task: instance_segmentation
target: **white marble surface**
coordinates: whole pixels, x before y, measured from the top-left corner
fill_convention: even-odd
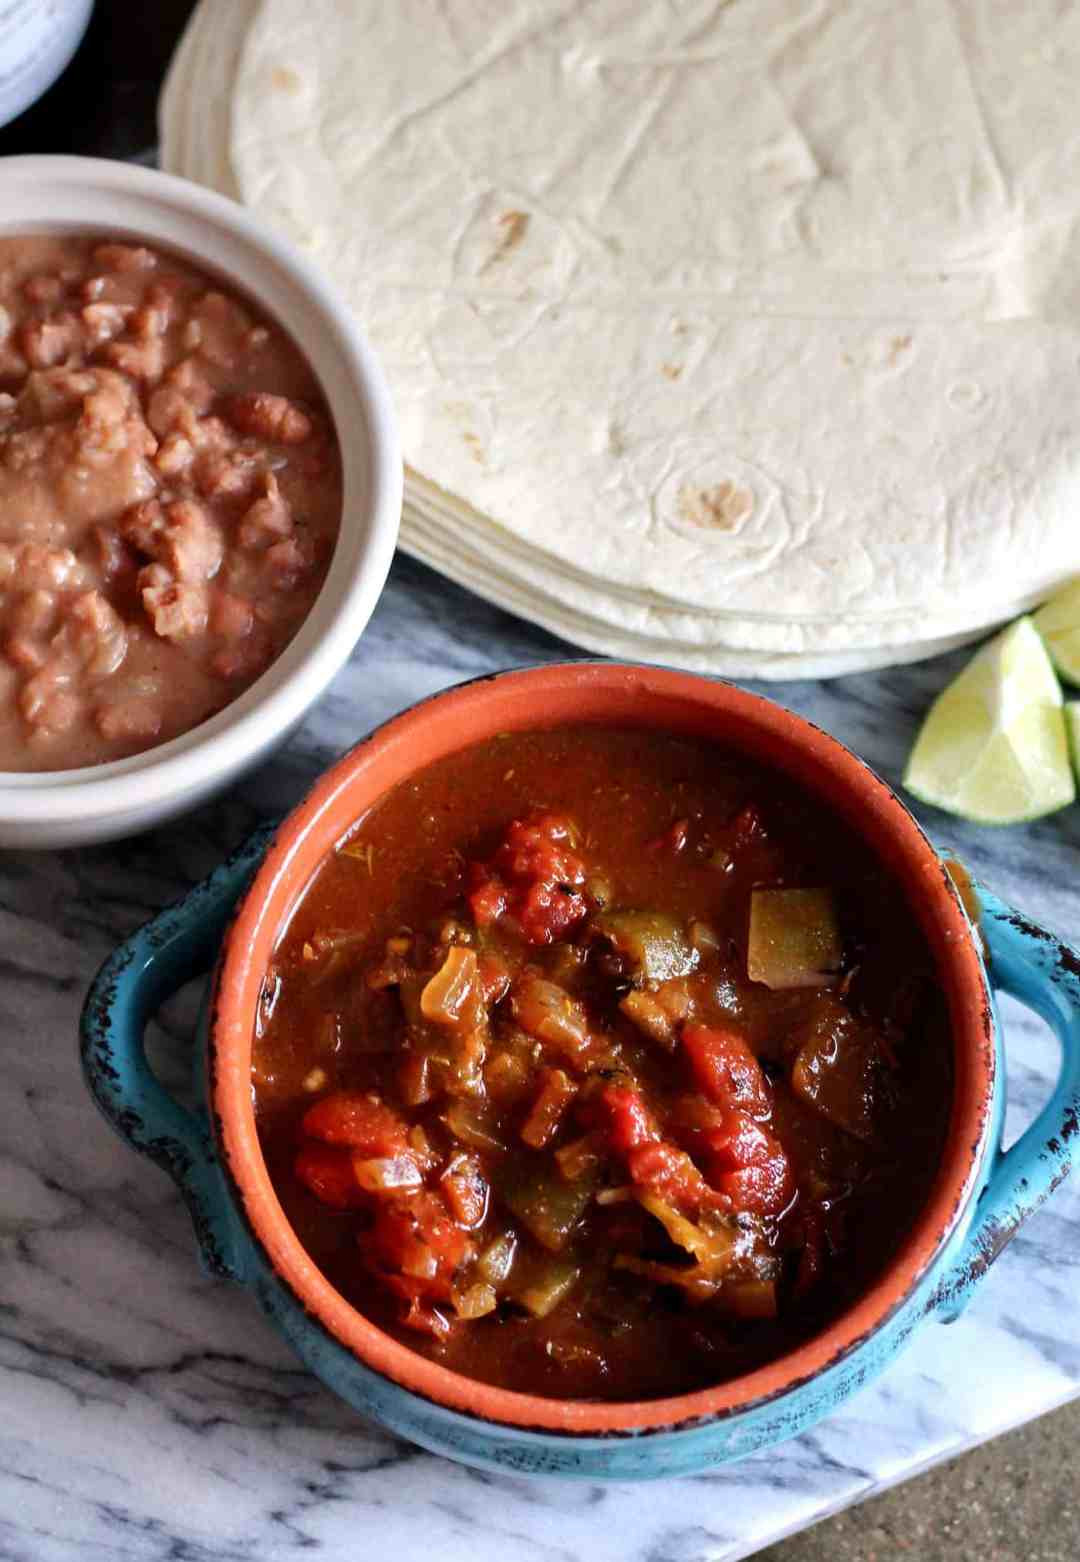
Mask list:
[[[261,814],[286,808],[325,762],[376,722],[422,695],[488,669],[566,654],[561,645],[400,559],[374,622],[330,694],[278,759],[223,800],[172,828],[121,845],[62,855],[0,854],[0,1038],[6,1083],[0,1113],[0,1559],[36,1562],[324,1558],[427,1562],[727,1562],[1080,1392],[1080,1176],[1060,1190],[999,1261],[964,1318],[949,1328],[931,1323],[885,1377],[811,1435],[705,1478],[648,1486],[593,1487],[489,1478],[429,1456],[366,1425],[301,1370],[244,1293],[200,1274],[188,1222],[171,1182],[114,1138],[83,1092],[74,1035],[82,993],[102,956],[138,923],[208,871]],[[1000,892],[1058,931],[1080,937],[1079,809],[1030,827],[1002,832],[967,829],[937,814],[928,824]],[[895,779],[919,714],[958,658],[913,669],[765,689],[823,724]],[[1040,1101],[1056,1051],[1037,1023],[1007,1005],[1014,1130]],[[183,1080],[194,1005],[192,991],[175,999],[153,1039],[153,1054],[166,1078]]]

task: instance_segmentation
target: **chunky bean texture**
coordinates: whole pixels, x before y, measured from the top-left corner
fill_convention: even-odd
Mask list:
[[[325,576],[340,520],[341,488],[338,445],[323,399],[304,357],[279,328],[231,290],[168,254],[140,244],[64,236],[0,237],[0,770],[59,770],[123,757],[184,733],[232,701],[277,658],[307,614]]]

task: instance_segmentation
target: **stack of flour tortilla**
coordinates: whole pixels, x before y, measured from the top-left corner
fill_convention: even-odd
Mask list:
[[[408,467],[402,546],[459,582],[589,649],[741,676],[823,675],[921,658],[962,642],[1040,599],[1080,564],[1080,9],[1042,0],[1002,7],[971,0],[541,0],[202,0],[176,56],[161,103],[163,166],[236,196],[302,246],[343,289],[384,363],[399,410]]]

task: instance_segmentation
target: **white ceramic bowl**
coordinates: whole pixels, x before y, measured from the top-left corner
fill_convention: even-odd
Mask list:
[[[72,59],[86,31],[93,8],[93,0],[66,0],[65,5],[41,4],[39,0],[9,0],[0,16],[0,127],[8,124],[39,98],[57,79]]]
[[[250,217],[238,204],[184,180],[119,162],[67,157],[0,158],[0,235],[46,231],[135,236],[168,248],[253,297],[301,346],[320,382],[338,432],[343,462],[343,512],[339,535],[325,584],[311,612],[286,650],[256,682],[216,716],[183,735],[131,758],[74,770],[26,774],[0,771],[0,846],[59,847],[110,839],[136,832],[197,804],[257,762],[296,725],[342,667],[373,611],[388,572],[398,532],[402,490],[402,459],[392,404],[380,367],[342,299],[303,255]]]

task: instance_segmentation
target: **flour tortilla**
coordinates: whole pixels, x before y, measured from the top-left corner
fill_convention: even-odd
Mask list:
[[[1027,605],[1039,591],[990,606],[985,590],[974,603],[951,602],[948,614],[936,618],[925,608],[885,618],[831,615],[826,623],[792,625],[787,606],[777,623],[764,614],[745,622],[721,611],[688,609],[657,591],[597,579],[587,568],[539,552],[511,528],[500,527],[469,503],[412,473],[401,541],[412,552],[485,595],[593,649],[680,662],[738,676],[818,676],[932,654],[970,637],[993,616],[1004,617]],[[160,108],[164,165],[235,194],[238,190],[227,143],[231,78],[248,29],[259,7],[248,0],[223,5],[203,2],[174,62]],[[475,465],[479,452],[466,426],[457,430]],[[819,649],[791,654],[775,651],[793,641]],[[452,409],[458,421],[470,415],[464,404]],[[289,93],[296,82],[283,65]],[[364,321],[378,341],[372,318]],[[745,651],[747,645],[762,647],[761,653]],[[261,8],[280,13],[281,5]]]
[[[808,678],[828,678],[893,665],[916,662],[961,647],[976,638],[969,634],[915,642],[905,646],[803,654],[769,654],[698,643],[689,644],[627,632],[613,622],[585,616],[567,608],[559,597],[492,569],[489,555],[474,553],[457,539],[448,539],[444,526],[430,527],[407,500],[403,514],[403,530],[410,538],[409,552],[486,600],[526,618],[566,640],[591,651],[623,659],[662,663],[726,677],[780,681]]]
[[[596,583],[585,583],[585,609],[570,605],[576,583],[537,566],[536,560],[510,536],[503,558],[491,536],[475,536],[467,509],[412,473],[402,527],[402,545],[414,555],[490,601],[522,614],[564,638],[604,654],[667,661],[733,676],[768,678],[819,677],[932,656],[964,642],[965,636],[912,640],[900,650],[893,648],[791,655],[748,652],[708,642],[708,625],[689,623],[689,641],[679,641],[666,620],[654,625],[651,636],[628,628],[636,604],[627,596],[605,595]],[[224,14],[213,0],[202,0],[173,59],[161,99],[159,117],[163,166],[235,197],[238,192],[227,152],[232,84],[243,40],[257,7],[257,0],[236,0]]]
[[[241,198],[230,160],[231,109],[232,95],[242,46],[258,8],[258,0],[200,0],[174,53],[159,100],[158,109],[159,155],[162,168],[211,187],[234,199]]]
[[[1077,146],[1069,75],[1080,44],[1080,15],[1014,8],[925,0],[906,8],[767,0],[727,7],[539,0],[483,5],[266,0],[246,35],[234,94],[231,161],[243,198],[305,245],[336,277],[365,321],[395,387],[410,464],[542,562],[732,624],[726,639],[775,651],[902,641],[926,626],[971,630],[1036,597],[1075,566],[1080,470],[1080,338],[1061,276],[1078,200],[1065,173]],[[1001,89],[999,60],[1026,60]]]
[[[960,643],[982,632],[981,618],[973,627],[956,615],[943,624],[923,614],[887,621],[856,623],[842,620],[798,626],[804,635],[801,652],[783,652],[790,626],[764,620],[742,621],[680,607],[653,596],[591,580],[551,559],[539,558],[512,536],[479,525],[459,504],[413,473],[407,484],[408,507],[402,523],[410,548],[419,543],[418,521],[425,521],[428,535],[445,538],[446,553],[466,548],[483,562],[478,577],[494,585],[509,576],[519,586],[539,592],[554,592],[567,612],[597,619],[614,630],[719,653],[722,648],[773,655],[823,655],[832,650],[878,650],[913,647],[921,641]],[[1029,604],[1015,601],[999,610],[1001,619],[1016,617]]]

